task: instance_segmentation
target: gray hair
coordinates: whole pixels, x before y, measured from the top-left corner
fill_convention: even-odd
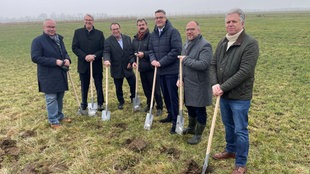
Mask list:
[[[143,22],[144,21],[147,26],[147,22],[145,18],[138,18],[136,22],[138,25],[138,22]]]
[[[84,18],[87,16],[93,19],[91,20],[94,20],[94,17],[90,14],[86,13],[88,14],[85,14]]]
[[[232,9],[227,12],[225,16],[226,17],[231,14],[235,14],[236,13],[240,16],[240,20],[241,22],[245,22],[245,13],[243,12],[244,11],[238,8],[234,8],[236,9]]]
[[[157,13],[164,13],[162,14],[166,15],[166,13],[163,9],[159,9],[155,11],[155,15]]]

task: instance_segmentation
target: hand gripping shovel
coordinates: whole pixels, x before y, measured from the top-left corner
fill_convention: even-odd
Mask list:
[[[152,89],[151,100],[149,113],[147,113],[144,126],[144,129],[149,130],[151,129],[153,118],[152,111],[154,96],[155,87],[156,81],[157,67],[155,67],[153,81]]]
[[[76,89],[72,79],[70,71],[67,72],[67,73],[72,87],[74,92],[75,97],[77,102],[77,104],[79,108],[80,110],[81,108],[80,107],[80,103],[79,98],[78,98]]]
[[[94,103],[93,87],[93,70],[92,63],[93,63],[91,60],[90,65],[90,78],[91,94],[91,103],[88,103],[88,115],[90,116],[94,116],[96,113],[98,107],[97,103]]]
[[[182,110],[183,104],[183,80],[182,73],[183,75],[182,70],[182,58],[180,58],[179,69],[179,80],[180,84],[179,91],[179,113],[177,117],[176,128],[175,130],[177,134],[182,135],[183,133],[184,124],[183,109]]]
[[[139,62],[139,58],[140,57],[136,56],[137,62],[137,66],[135,74],[136,74],[136,79],[135,94],[135,98],[133,100],[133,110],[135,111],[139,111],[140,109],[140,100],[138,96],[138,75],[139,71],[138,73]]]
[[[106,84],[106,105],[105,110],[102,111],[102,119],[103,121],[110,120],[110,116],[111,114],[109,110],[108,109],[108,67],[106,67],[106,77],[105,77],[106,79],[105,84],[106,82],[105,86]]]
[[[207,148],[206,155],[202,171],[202,174],[205,174],[206,171],[208,166],[208,160],[210,156],[211,147],[212,141],[214,130],[215,125],[216,121],[216,117],[218,112],[220,97],[221,96],[217,96],[214,112],[213,119],[212,117],[212,122],[210,130],[210,134],[209,135]]]

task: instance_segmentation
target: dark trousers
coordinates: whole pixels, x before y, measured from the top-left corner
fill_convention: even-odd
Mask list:
[[[82,101],[81,106],[82,109],[86,109],[87,107],[87,103],[88,93],[90,82],[90,74],[88,73],[80,73],[79,76],[80,76],[81,86]],[[103,79],[102,73],[94,73],[93,76],[94,81],[97,94],[97,101],[98,105],[102,105],[104,103],[104,99],[102,87],[102,77]]]
[[[188,111],[188,115],[191,117],[196,119],[197,121],[198,122],[203,125],[206,125],[206,117],[207,119],[206,107],[200,107],[186,106]]]
[[[162,93],[164,97],[164,100],[168,114],[167,118],[172,120],[173,125],[177,124],[176,123],[178,112],[178,88],[176,85],[176,83],[178,79],[178,75],[176,74],[174,75],[160,75],[160,84]]]
[[[115,85],[117,98],[120,104],[124,104],[125,100],[124,102],[123,92],[122,85],[123,87],[123,82],[124,78],[112,78],[114,79],[114,83]],[[132,100],[135,96],[135,83],[136,79],[134,75],[133,76],[127,77],[126,78],[127,81],[130,88],[130,93],[131,93],[130,97]]]
[[[153,71],[148,71],[150,72],[140,72],[140,77],[144,93],[147,99],[147,105],[150,106],[151,101],[152,87],[153,83],[154,73]],[[156,103],[156,108],[159,109],[163,109],[163,103],[160,88],[160,82],[158,74],[156,79],[155,86],[154,96]]]

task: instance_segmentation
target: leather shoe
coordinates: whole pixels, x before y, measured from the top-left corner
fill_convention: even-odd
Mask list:
[[[51,128],[56,130],[61,128],[62,126],[59,124],[51,124]]]
[[[121,103],[118,105],[118,109],[121,110],[123,109],[123,105],[125,104]]]
[[[169,123],[173,120],[166,118],[164,119],[162,119],[158,122],[163,123]]]
[[[64,118],[60,120],[61,122],[70,123],[72,122],[72,119],[68,118]]]
[[[247,170],[247,168],[245,167],[235,167],[235,168],[232,173],[233,174],[245,174]]]
[[[224,152],[218,153],[212,156],[214,158],[212,159],[220,160],[224,159],[235,158],[235,153],[229,153],[225,151]]]

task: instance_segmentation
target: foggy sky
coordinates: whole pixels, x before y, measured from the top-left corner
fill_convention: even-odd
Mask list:
[[[222,13],[232,8],[240,8],[247,12],[248,11],[266,11],[284,9],[310,9],[310,0],[234,0],[160,0],[125,0],[121,1],[111,0],[89,0],[85,1],[77,0],[53,0],[49,1],[43,0],[0,0],[0,18],[17,18],[29,16],[32,17],[36,17],[42,14],[46,14],[49,16],[52,14],[56,14],[81,15],[81,18],[85,13],[96,14],[105,14],[108,16],[152,16],[155,10],[160,9],[164,9],[168,15],[202,14],[217,13]]]

